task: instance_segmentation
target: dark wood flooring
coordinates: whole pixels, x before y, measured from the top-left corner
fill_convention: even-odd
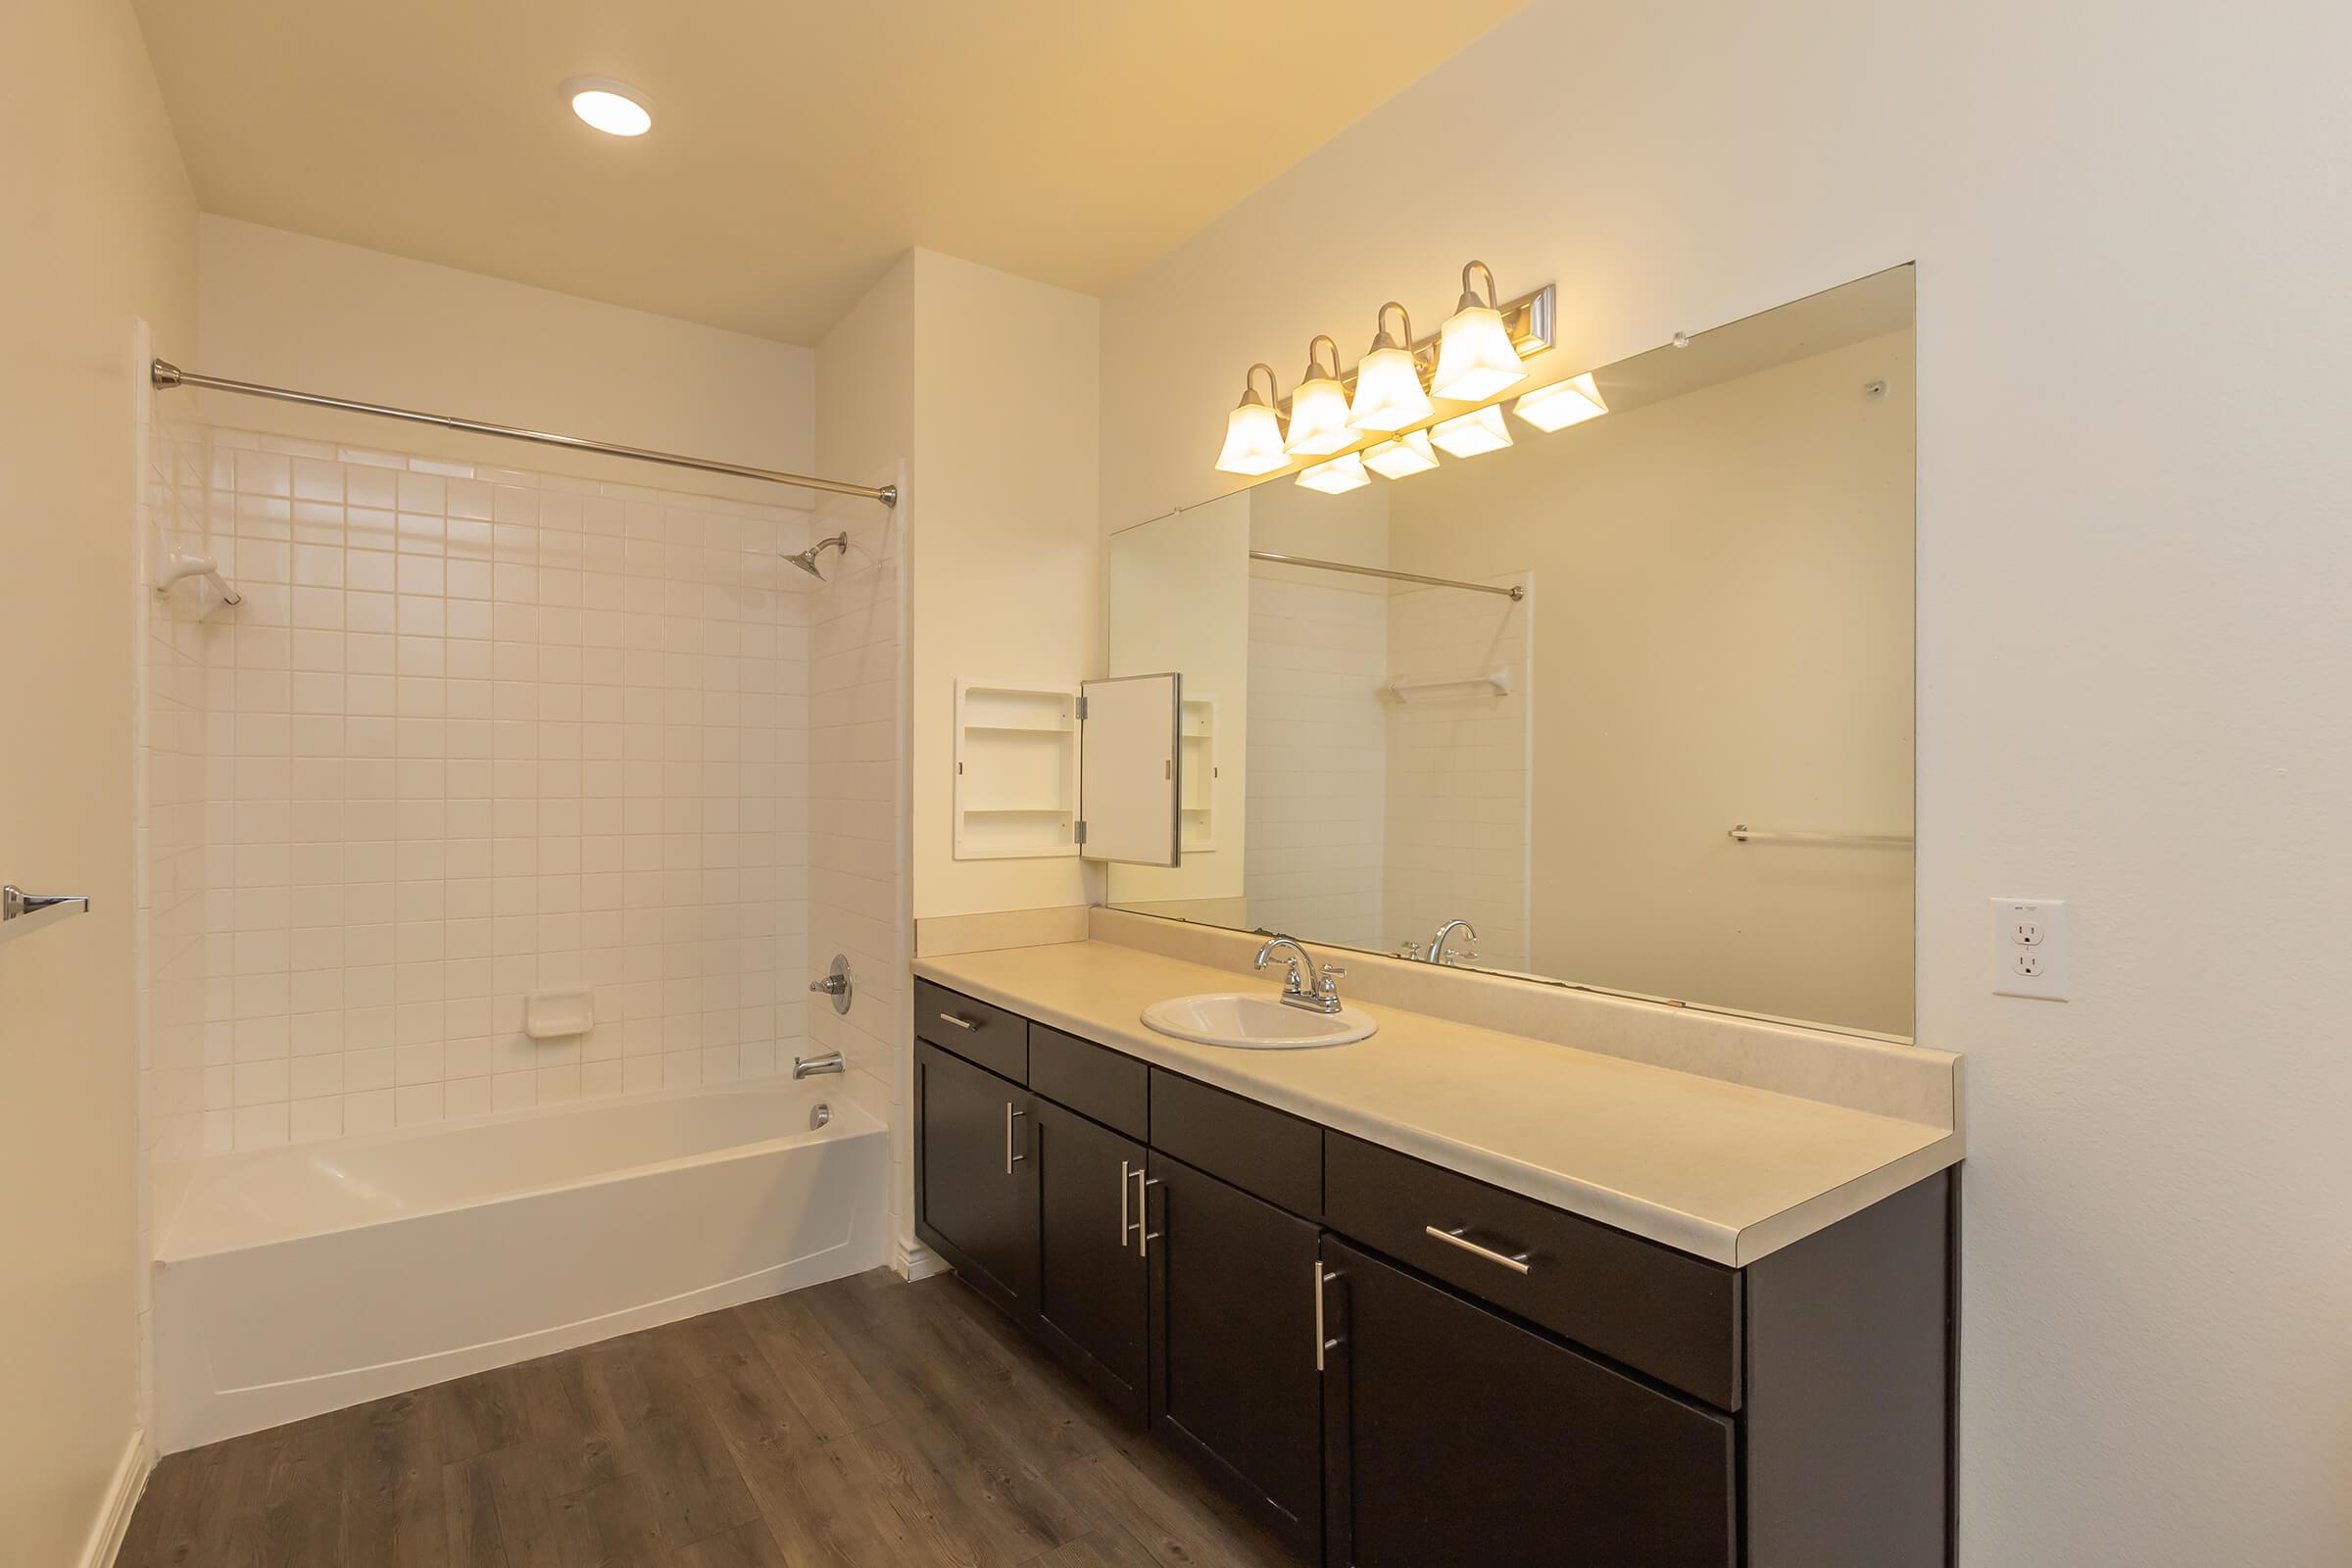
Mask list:
[[[1040,1353],[951,1275],[912,1285],[878,1271],[170,1456],[161,1462],[135,1514],[118,1568],[185,1564],[216,1568],[776,1568],[780,1565],[957,1565],[961,1568],[1290,1568],[1283,1549]]]

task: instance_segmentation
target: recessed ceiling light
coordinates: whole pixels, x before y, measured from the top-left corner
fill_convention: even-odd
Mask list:
[[[653,118],[641,94],[624,84],[604,78],[576,77],[565,82],[562,90],[573,113],[584,122],[605,133],[621,137],[636,137],[649,131]]]

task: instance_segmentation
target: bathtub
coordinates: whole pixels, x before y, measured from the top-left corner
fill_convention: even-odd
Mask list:
[[[887,1131],[839,1093],[839,1079],[777,1079],[576,1103],[333,1142],[220,1156],[201,1163],[157,1253],[153,1297],[156,1440],[164,1452],[180,1449],[867,1269],[887,1258]],[[829,1123],[810,1126],[820,1102],[830,1106]]]

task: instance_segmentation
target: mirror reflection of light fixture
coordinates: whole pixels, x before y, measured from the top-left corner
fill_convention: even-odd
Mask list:
[[[1278,395],[1271,368],[1261,363],[1251,366],[1246,377],[1243,401],[1231,412],[1225,440],[1215,466],[1218,470],[1245,475],[1262,475],[1286,466],[1289,460],[1284,450],[1281,420],[1273,405]],[[1264,370],[1268,392],[1261,399],[1254,386],[1255,375]]]
[[[1298,484],[1329,494],[1341,494],[1369,484],[1364,459],[1359,454],[1348,453],[1304,469],[1298,477]]]
[[[1356,389],[1348,423],[1356,430],[1385,432],[1398,430],[1428,416],[1432,406],[1421,382],[1419,366],[1409,346],[1412,338],[1410,317],[1401,304],[1392,301],[1381,306],[1375,340],[1357,369]],[[1392,310],[1404,319],[1404,334],[1402,340],[1390,336],[1384,323]]]
[[[1597,389],[1592,371],[1529,392],[1518,399],[1512,411],[1520,417],[1547,434],[1606,414],[1608,410]]]
[[[1444,322],[1431,391],[1438,397],[1468,402],[1484,401],[1524,380],[1526,372],[1497,307],[1494,274],[1485,263],[1473,260],[1463,269],[1463,289],[1455,314]],[[1485,274],[1487,294],[1482,302],[1473,283],[1473,271]]]
[[[1429,434],[1436,447],[1457,458],[1470,458],[1509,447],[1512,443],[1500,407],[1492,405],[1437,424]]]
[[[1292,401],[1289,437],[1285,451],[1295,456],[1318,456],[1333,453],[1354,444],[1361,437],[1348,425],[1348,402],[1341,377],[1336,341],[1327,335],[1317,335],[1310,343],[1308,364]],[[1324,345],[1330,349],[1330,369],[1322,370],[1318,349]]]
[[[1394,480],[1434,469],[1440,466],[1427,431],[1412,431],[1393,440],[1380,443],[1362,454],[1364,466],[1384,477]]]

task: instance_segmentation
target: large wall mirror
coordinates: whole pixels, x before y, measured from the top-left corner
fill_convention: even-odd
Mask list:
[[[1546,433],[1508,411],[1528,385],[1494,405],[1509,445],[1331,495],[1281,476],[1115,534],[1109,562],[1109,674],[1183,671],[1181,864],[1110,870],[1109,902],[1129,909],[1709,1007],[1906,1037],[1913,1018],[1914,277],[1902,267],[1592,372],[1602,414]]]

